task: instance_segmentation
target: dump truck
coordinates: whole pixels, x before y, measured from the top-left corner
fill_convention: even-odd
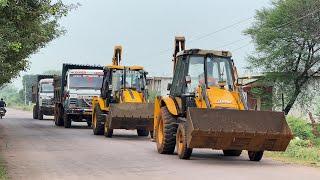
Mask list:
[[[53,75],[37,75],[36,79],[36,83],[32,86],[32,102],[36,104],[33,107],[33,119],[37,119],[42,120],[44,115],[49,116],[53,116],[54,112],[53,97]]]
[[[122,46],[115,46],[112,60],[112,64],[104,67],[104,74],[100,97],[94,97],[93,99],[92,127],[94,135],[104,135],[107,137],[112,137],[114,128],[115,129],[137,130],[138,136],[149,136],[149,131],[153,131],[153,109],[154,105],[152,103],[148,103],[147,99],[146,78],[147,72],[140,66],[124,66],[120,65],[122,52]]]
[[[180,159],[189,159],[192,154],[193,148],[208,148],[218,150],[223,150],[224,156],[240,156],[243,150],[247,150],[250,161],[260,161],[263,156],[264,151],[285,151],[293,135],[287,123],[283,112],[261,111],[248,110],[241,85],[237,83],[237,71],[230,51],[221,51],[197,49],[185,49],[185,37],[175,37],[173,60],[173,78],[172,83],[168,84],[169,96],[157,97],[155,101],[154,116],[154,128],[157,151],[161,154],[172,154],[177,146],[177,153]]]
[[[59,126],[63,126],[66,128],[70,128],[72,122],[87,122],[87,125],[91,127],[92,105],[92,98],[99,95],[102,82],[103,74],[103,67],[101,66],[82,65],[74,64],[63,64],[62,71],[62,76],[54,76],[54,117],[55,125]]]

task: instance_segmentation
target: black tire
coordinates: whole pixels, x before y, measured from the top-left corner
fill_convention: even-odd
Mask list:
[[[187,142],[187,127],[186,123],[180,123],[177,130],[176,140],[177,152],[180,159],[190,159],[190,158],[192,154],[193,149],[188,147]]]
[[[54,112],[54,117],[55,125],[58,126],[62,126],[64,125],[64,121],[62,115],[62,108],[61,108],[57,105],[55,105]]]
[[[96,105],[94,110],[94,114],[93,118],[96,118],[94,119],[96,120],[92,119],[92,124],[93,134],[96,135],[103,135],[104,133],[104,127],[103,123],[105,120],[103,116],[102,117],[102,112],[99,106],[97,105]]]
[[[242,150],[223,150],[224,156],[240,156],[242,152]]]
[[[43,113],[42,113],[40,108],[39,107],[38,114],[38,118],[39,120],[43,120]]]
[[[149,131],[144,129],[137,129],[137,132],[138,136],[144,136],[142,137],[149,136]]]
[[[175,117],[171,115],[167,108],[168,107],[162,107],[161,110],[161,118],[158,127],[156,127],[155,131],[155,135],[157,147],[158,152],[161,154],[173,154],[175,148],[176,142],[176,138],[177,128],[178,126]],[[162,135],[158,133],[163,133]],[[162,131],[161,129],[162,127]]]
[[[109,126],[109,120],[108,122],[107,117],[105,122],[104,129],[104,136],[108,138],[112,138],[113,134],[113,129],[110,129]]]
[[[248,154],[250,161],[260,161],[262,159],[264,151],[248,151]]]
[[[149,134],[150,134],[150,138],[153,139],[154,139],[154,131],[150,131]]]
[[[38,119],[38,112],[37,107],[35,104],[33,107],[33,119]]]
[[[65,113],[64,114],[63,118],[64,120],[64,127],[67,128],[71,128],[71,119],[69,115]]]
[[[88,121],[87,122],[88,127],[91,127],[92,126],[92,122]]]

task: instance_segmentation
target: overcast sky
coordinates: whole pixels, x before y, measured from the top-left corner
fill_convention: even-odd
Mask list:
[[[37,53],[30,57],[31,65],[29,71],[20,74],[36,74],[41,73],[47,70],[60,70],[63,62],[82,64],[98,64],[103,65],[111,63],[114,45],[122,44],[124,52],[123,63],[129,65],[143,65],[150,75],[163,76],[170,76],[172,72],[172,64],[171,60],[172,56],[174,35],[182,35],[186,36],[186,44],[187,48],[200,48],[207,49],[228,50],[232,51],[234,60],[241,74],[245,75],[246,58],[248,54],[252,53],[254,47],[250,43],[250,39],[243,35],[243,31],[252,23],[256,10],[270,5],[270,0],[170,0],[74,0],[65,0],[66,3],[81,3],[80,7],[61,20],[61,25],[68,31],[65,35],[53,41]],[[14,81],[14,86],[21,87],[20,78]],[[220,30],[233,24],[238,24],[223,30]]]

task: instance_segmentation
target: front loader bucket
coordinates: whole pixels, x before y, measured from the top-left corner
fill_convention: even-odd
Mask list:
[[[109,123],[109,127],[112,129],[142,129],[153,130],[153,114],[154,104],[152,103],[120,103],[116,104],[110,104],[110,109],[108,117]]]
[[[285,119],[284,113],[280,112],[260,111],[237,110],[217,109],[219,110],[211,109],[189,108],[187,111],[187,134],[188,146],[191,148],[209,148],[225,150],[238,150],[261,151],[265,150],[272,151],[285,151],[289,143],[293,136],[289,127]]]

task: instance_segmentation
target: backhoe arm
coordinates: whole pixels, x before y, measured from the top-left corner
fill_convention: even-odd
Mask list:
[[[114,54],[112,60],[112,64],[117,66],[120,65],[122,53],[122,47],[120,46],[115,46],[114,49]]]

